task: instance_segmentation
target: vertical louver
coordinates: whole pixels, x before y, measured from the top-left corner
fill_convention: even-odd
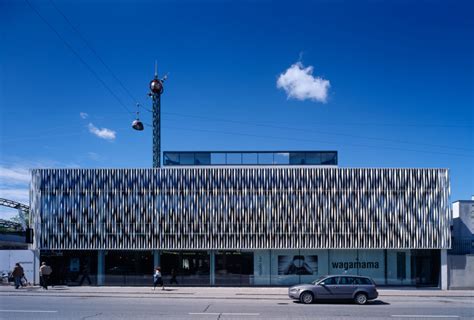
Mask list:
[[[183,168],[149,169],[33,169],[31,209],[35,220],[37,246],[42,249],[247,249],[291,248],[295,249],[326,248],[450,248],[449,177],[446,169],[364,169],[289,167],[255,168]]]

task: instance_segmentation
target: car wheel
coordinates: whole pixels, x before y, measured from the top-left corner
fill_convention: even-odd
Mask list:
[[[367,301],[367,295],[364,293],[357,293],[355,297],[355,299],[354,299],[357,304],[362,305],[366,303]]]
[[[310,292],[303,292],[300,296],[300,301],[306,304],[311,304],[313,301],[313,294]]]

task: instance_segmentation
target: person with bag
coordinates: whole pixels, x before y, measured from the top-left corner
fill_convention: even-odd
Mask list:
[[[15,289],[19,289],[19,288],[21,285],[21,280],[24,275],[24,271],[20,264],[18,263],[16,263],[14,268],[12,272],[12,276],[14,277],[15,285]]]
[[[153,275],[154,281],[154,285],[153,290],[155,290],[157,285],[158,285],[162,286],[162,290],[165,290],[160,267],[156,267]]]
[[[44,289],[48,290],[48,286],[49,278],[52,272],[52,268],[49,266],[43,261],[42,263],[39,271],[40,275],[40,281],[41,285]]]

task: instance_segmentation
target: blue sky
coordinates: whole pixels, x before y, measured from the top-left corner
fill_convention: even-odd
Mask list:
[[[452,200],[469,199],[474,192],[474,150],[473,137],[474,115],[474,5],[468,1],[315,1],[308,2],[232,1],[49,1],[27,0],[48,23],[43,22],[27,1],[0,1],[0,196],[28,202],[28,169],[38,167],[151,167],[151,127],[137,133],[130,128],[137,101],[149,108],[151,103],[146,95],[156,58],[160,74],[170,72],[162,99],[162,150],[339,150],[340,167],[441,167],[450,169]],[[145,123],[151,123],[151,114],[142,109],[141,117]],[[2,209],[0,217],[7,217],[15,213]],[[114,75],[124,84],[130,95],[117,82]],[[113,76],[100,59],[113,71]]]

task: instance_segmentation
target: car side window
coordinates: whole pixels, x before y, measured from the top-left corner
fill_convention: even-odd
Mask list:
[[[360,278],[360,283],[366,285],[370,285],[373,283],[369,280],[371,279],[365,278]]]
[[[343,285],[347,285],[351,284],[352,281],[350,280],[353,278],[347,277],[340,277],[340,279],[339,284]]]
[[[332,277],[325,279],[322,284],[327,285],[333,285],[337,284],[337,278],[335,277]]]

